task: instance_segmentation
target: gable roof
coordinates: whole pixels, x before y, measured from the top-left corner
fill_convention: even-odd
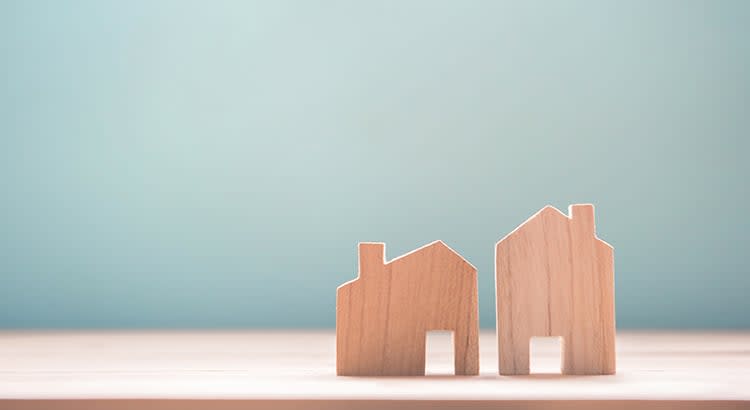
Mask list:
[[[457,252],[451,248],[441,240],[437,240],[399,256],[389,261],[385,262],[385,265],[388,265],[394,262],[404,259],[431,248],[437,248],[448,252],[457,259],[470,266],[472,269],[477,270],[469,261],[464,258]]]
[[[572,207],[575,205],[569,205],[567,215],[562,212],[558,209],[551,205],[547,205],[535,213],[498,241],[496,242],[496,246],[510,237],[517,232],[524,228],[525,225],[540,216],[545,215],[549,215],[554,217],[561,221],[570,222],[573,220],[572,215]],[[611,245],[597,236],[596,232],[594,232],[594,238],[599,242],[613,249]],[[577,205],[585,205],[583,204],[574,204]]]
[[[408,258],[418,253],[426,250],[430,248],[436,248],[448,252],[456,259],[468,266],[476,272],[478,269],[454,250],[448,246],[441,240],[437,240],[399,256],[389,261],[384,261],[384,265],[388,265]],[[340,285],[337,289],[338,290],[345,288],[360,280],[362,276],[358,276]],[[372,244],[375,242],[361,242],[365,244],[369,243]],[[385,244],[383,244],[383,251],[385,254]]]

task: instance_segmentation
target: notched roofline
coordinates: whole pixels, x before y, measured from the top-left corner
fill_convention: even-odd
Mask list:
[[[593,204],[573,204],[569,205],[567,215],[555,207],[548,204],[528,218],[509,233],[496,242],[495,246],[497,249],[497,246],[518,231],[524,226],[539,215],[546,211],[553,211],[565,218],[569,220],[573,220],[572,215],[572,209],[574,205],[589,205],[593,207]],[[611,249],[614,247],[608,243],[600,238],[599,238],[595,230],[594,234],[594,238],[601,243],[607,246]]]
[[[383,264],[388,265],[394,262],[412,255],[429,247],[437,245],[441,245],[447,249],[458,258],[469,266],[476,272],[478,272],[477,268],[460,254],[441,240],[436,240],[399,256],[388,261],[385,260],[385,251],[386,247],[385,243],[379,242],[360,242],[358,246],[362,244],[383,244],[383,249],[384,259]],[[336,289],[338,290],[357,281],[360,277],[358,271],[357,277],[342,284]]]

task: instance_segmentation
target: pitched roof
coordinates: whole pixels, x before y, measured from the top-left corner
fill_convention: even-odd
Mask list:
[[[568,222],[572,221],[572,207],[575,205],[570,205],[568,210],[569,214],[565,214],[558,209],[551,205],[547,205],[535,213],[505,236],[496,242],[496,246],[523,228],[528,223],[534,220],[539,216],[546,215],[552,215],[558,218],[563,218]],[[613,247],[608,243],[600,238],[594,232],[594,238],[601,243],[611,248]]]
[[[451,248],[441,240],[437,240],[418,248],[413,250],[405,254],[399,256],[385,263],[387,265],[397,261],[411,256],[419,252],[424,251],[430,248],[439,248],[445,250],[449,252],[458,259],[470,266],[471,268],[476,269],[471,263],[464,258],[457,252]]]

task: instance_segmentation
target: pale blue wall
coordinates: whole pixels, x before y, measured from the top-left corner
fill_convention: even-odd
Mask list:
[[[355,277],[357,241],[386,241],[388,258],[441,238],[479,267],[482,326],[494,326],[493,243],[547,203],[564,209],[571,202],[597,203],[599,235],[615,246],[617,317],[619,327],[750,327],[748,216],[750,109],[750,1],[468,1],[233,1],[0,1],[0,327],[332,327],[336,285]]]

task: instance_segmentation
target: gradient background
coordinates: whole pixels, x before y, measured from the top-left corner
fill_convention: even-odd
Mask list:
[[[494,243],[547,203],[564,210],[573,202],[596,203],[599,236],[615,246],[617,319],[619,328],[750,328],[748,218],[750,127],[750,1],[467,1],[202,1],[0,1],[0,328],[232,327],[333,327],[336,286],[356,276],[356,242],[385,241],[389,259],[439,238],[479,268],[481,326],[494,327]]]

